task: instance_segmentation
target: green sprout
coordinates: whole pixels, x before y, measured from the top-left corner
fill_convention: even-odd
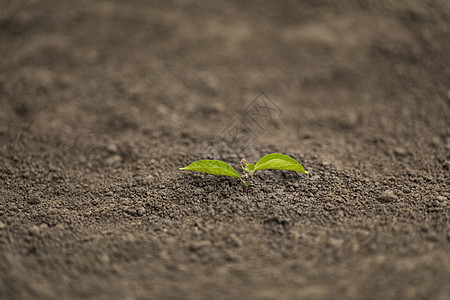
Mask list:
[[[239,178],[242,184],[244,193],[246,193],[249,185],[256,171],[265,169],[282,170],[295,171],[307,174],[308,173],[301,164],[289,156],[278,153],[273,153],[264,156],[255,164],[247,163],[244,157],[241,161],[241,166],[245,173],[241,175],[231,166],[224,162],[217,160],[201,160],[194,162],[183,168],[178,168],[181,170],[187,170],[203,172],[215,175],[221,175]]]

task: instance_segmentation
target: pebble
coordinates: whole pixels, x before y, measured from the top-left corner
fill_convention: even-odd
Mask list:
[[[0,222],[0,229],[2,229],[6,227],[7,225],[1,221]]]
[[[119,155],[113,155],[105,159],[105,163],[106,165],[111,166],[118,164],[122,162],[122,157]]]
[[[392,202],[398,200],[398,198],[394,193],[392,190],[387,190],[385,191],[379,195],[377,199],[381,202],[384,203]]]
[[[395,155],[403,157],[408,155],[410,153],[407,150],[401,147],[395,147],[393,150],[393,151]]]
[[[109,264],[110,262],[110,258],[108,254],[104,252],[105,253],[103,253],[98,256],[98,260],[102,263],[105,264]]]
[[[119,150],[116,144],[112,143],[111,143],[107,145],[106,149],[111,153],[117,153]]]
[[[41,231],[40,227],[36,225],[35,225],[29,228],[29,234],[31,235],[38,236],[40,235]]]
[[[138,207],[136,210],[136,212],[138,216],[142,216],[144,215],[146,211],[144,207],[140,206],[142,207]]]
[[[441,142],[441,140],[439,136],[434,136],[431,141],[431,145],[436,148],[440,146]]]
[[[320,179],[320,176],[319,175],[315,175],[311,177],[310,176],[309,180],[314,181]]]

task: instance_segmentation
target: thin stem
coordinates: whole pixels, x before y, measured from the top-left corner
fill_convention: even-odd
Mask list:
[[[246,193],[247,191],[247,189],[248,185],[246,181],[241,177],[240,179],[242,183],[243,188],[243,192]]]
[[[253,176],[253,172],[249,172],[247,165],[248,165],[245,159],[243,157],[241,161],[241,166],[246,173],[243,175],[240,178],[243,185],[243,189],[244,193],[248,194],[248,187],[250,183]],[[244,177],[249,179],[246,182],[243,178]]]

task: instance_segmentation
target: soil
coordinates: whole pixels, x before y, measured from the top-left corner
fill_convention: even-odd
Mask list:
[[[450,299],[450,107],[450,1],[443,1],[241,1],[0,1],[0,299]],[[246,195],[236,178],[177,170],[198,159],[221,159],[238,168],[242,156],[251,162],[272,151],[287,154],[301,162],[309,174],[284,171],[258,171]]]

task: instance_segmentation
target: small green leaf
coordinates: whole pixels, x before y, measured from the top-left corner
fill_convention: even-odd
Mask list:
[[[308,173],[303,167],[303,166],[294,159],[286,155],[278,153],[274,153],[263,156],[256,164],[255,167],[255,171],[265,169],[285,170],[301,172],[302,173]]]
[[[249,173],[254,171],[255,169],[255,165],[250,163],[251,164],[247,164],[246,169],[247,167],[247,170]]]
[[[194,162],[187,166],[183,168],[178,168],[181,170],[187,170],[203,172],[210,174],[216,175],[220,175],[229,176],[237,178],[241,178],[241,175],[232,167],[226,163],[221,161],[215,160],[200,160],[195,162]]]

